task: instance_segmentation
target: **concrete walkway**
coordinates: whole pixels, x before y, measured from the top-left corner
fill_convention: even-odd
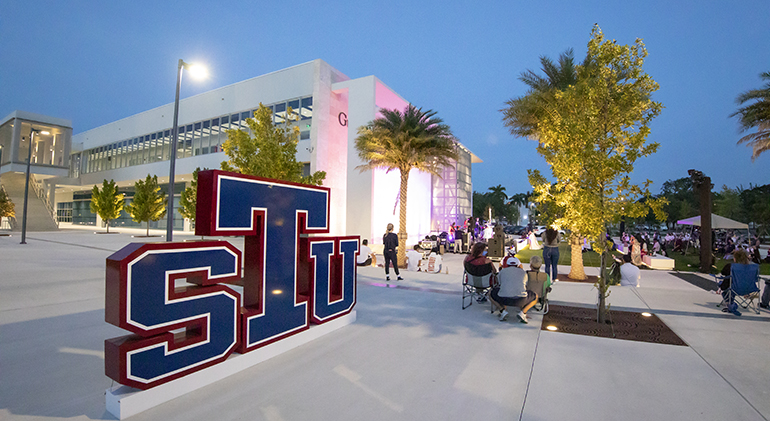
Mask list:
[[[770,364],[766,356],[770,348],[770,312],[764,311],[759,315],[745,311],[741,317],[724,314],[715,307],[720,296],[702,290],[664,272],[643,271],[641,288],[612,287],[611,308],[654,312],[690,346],[682,347],[589,337],[540,330],[541,315],[532,311],[530,324],[519,324],[514,317],[502,323],[488,311],[490,306],[477,304],[461,311],[460,280],[463,256],[447,254],[444,260],[450,274],[402,273],[406,281],[385,283],[383,268],[360,268],[356,323],[238,374],[131,418],[138,420],[242,419],[257,420],[473,420],[477,419],[570,420],[601,419],[648,420],[767,420],[770,416]],[[104,392],[113,382],[103,374],[103,340],[127,333],[104,322],[104,263],[107,256],[133,240],[129,233],[143,234],[143,230],[118,229],[118,235],[93,235],[93,229],[29,234],[27,246],[18,245],[19,237],[0,237],[0,420],[57,419],[113,419],[104,406]],[[550,296],[552,303],[589,306],[597,301],[593,285],[559,282]],[[175,233],[176,240],[194,237]],[[243,241],[230,239],[240,249]]]

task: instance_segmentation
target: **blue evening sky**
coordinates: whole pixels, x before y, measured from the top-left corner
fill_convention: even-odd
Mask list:
[[[540,55],[554,57],[572,46],[578,58],[584,56],[592,25],[597,22],[606,36],[626,45],[641,37],[650,53],[644,68],[662,87],[653,97],[666,107],[652,125],[650,139],[661,144],[658,154],[637,161],[634,181],[653,180],[652,193],[658,193],[664,181],[687,176],[687,169],[696,168],[711,176],[717,191],[724,184],[733,187],[770,183],[770,152],[751,163],[751,149],[736,143],[740,136],[736,120],[727,117],[736,109],[735,98],[740,92],[762,86],[758,74],[770,70],[770,1],[744,1],[498,1],[476,2],[418,1],[304,1],[282,2],[252,1],[4,1],[0,18],[0,115],[18,109],[71,120],[75,134],[173,101],[177,59],[206,63],[212,76],[204,82],[184,80],[182,98],[319,58],[353,78],[375,75],[415,106],[436,110],[464,144],[485,161],[473,166],[473,182],[476,192],[501,183],[509,194],[530,190],[526,169],[549,169],[535,151],[535,142],[511,136],[502,123],[500,110],[506,101],[527,91],[517,77],[526,69],[538,69]]]

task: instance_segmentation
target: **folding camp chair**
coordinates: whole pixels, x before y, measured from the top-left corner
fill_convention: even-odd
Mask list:
[[[549,305],[547,295],[550,289],[551,282],[549,276],[543,272],[528,271],[527,289],[536,293],[538,297],[538,301],[533,308],[537,311],[541,311],[545,314],[547,314],[549,310]]]
[[[464,271],[462,286],[463,284],[462,307],[463,310],[472,305],[474,298],[481,302],[487,299],[486,297],[489,291],[495,283],[495,279],[492,273],[480,277],[471,275]],[[466,298],[470,298],[468,305],[466,305]],[[490,312],[494,312],[493,308]],[[492,306],[491,301],[490,302],[490,306]]]
[[[756,301],[759,301],[760,291],[759,265],[755,264],[749,264],[731,263],[730,285],[728,295],[730,299],[745,309],[752,309],[759,315],[759,310]],[[724,296],[718,307],[724,305],[729,307],[730,302],[725,302]],[[716,279],[723,279],[726,277],[720,276],[715,276]]]

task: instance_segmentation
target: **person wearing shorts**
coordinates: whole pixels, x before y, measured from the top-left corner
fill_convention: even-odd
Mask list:
[[[528,323],[528,319],[526,315],[527,311],[535,305],[537,301],[537,294],[531,291],[527,290],[527,275],[516,258],[512,258],[516,260],[513,264],[500,270],[498,274],[498,285],[491,290],[490,296],[492,303],[500,310],[499,321],[505,321],[508,315],[507,306],[511,306],[521,308],[516,317],[523,323]]]

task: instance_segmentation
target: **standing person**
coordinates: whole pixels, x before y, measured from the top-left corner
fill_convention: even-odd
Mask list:
[[[389,272],[390,263],[392,262],[397,279],[399,281],[404,279],[400,275],[397,260],[398,236],[393,232],[394,226],[391,222],[387,226],[386,232],[383,237],[383,245],[384,243],[383,251],[385,267],[386,281],[390,281]]]
[[[557,266],[560,257],[559,246],[561,239],[560,233],[556,230],[549,227],[542,235],[544,249],[543,250],[543,258],[545,265],[545,273],[551,277],[552,282],[558,282],[558,270]]]
[[[632,263],[637,266],[641,266],[642,264],[641,254],[640,241],[639,237],[635,235],[631,235],[630,251],[630,255],[632,259]]]

